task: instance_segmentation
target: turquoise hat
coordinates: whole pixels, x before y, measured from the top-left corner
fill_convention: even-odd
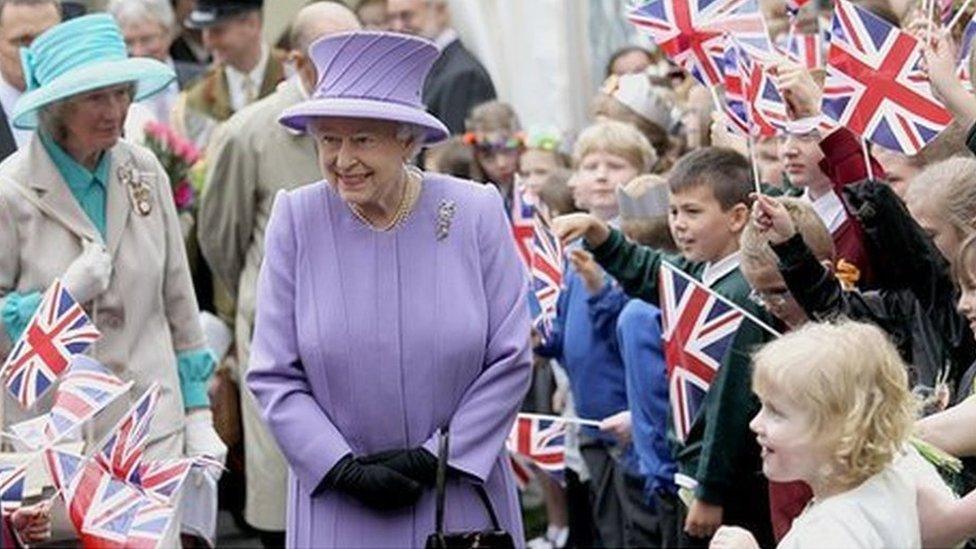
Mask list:
[[[14,127],[33,130],[37,125],[37,112],[43,107],[85,92],[119,84],[132,82],[136,84],[135,101],[145,99],[166,88],[176,77],[175,72],[165,64],[150,58],[129,58],[121,31],[114,18],[107,14],[94,14],[73,19],[50,28],[35,39],[29,48],[20,48],[21,59],[27,89],[15,105],[12,118]]]

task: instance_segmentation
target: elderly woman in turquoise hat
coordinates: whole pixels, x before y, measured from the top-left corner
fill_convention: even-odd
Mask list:
[[[215,362],[206,346],[167,174],[150,151],[121,139],[128,105],[166,88],[175,76],[171,69],[154,59],[128,58],[121,31],[110,16],[102,14],[77,18],[49,29],[21,53],[28,90],[15,105],[12,117],[14,126],[36,130],[31,142],[0,165],[0,311],[0,361],[8,353],[38,307],[42,293],[56,278],[84,306],[103,336],[89,353],[120,377],[134,382],[133,400],[156,381],[162,387],[157,411],[151,425],[147,455],[153,458],[173,458],[188,455],[223,456],[226,450],[212,428],[206,387]],[[5,426],[36,415],[38,410],[24,411],[4,390],[3,419]],[[101,420],[94,425],[94,438],[103,435]],[[118,417],[104,421],[110,426]]]

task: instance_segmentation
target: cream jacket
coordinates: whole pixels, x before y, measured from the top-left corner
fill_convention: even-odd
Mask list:
[[[106,245],[114,261],[109,289],[92,302],[84,305],[103,337],[86,352],[107,366],[121,378],[136,383],[128,398],[133,402],[153,381],[161,383],[160,401],[151,429],[150,439],[160,438],[183,428],[184,409],[177,369],[176,352],[203,348],[205,344],[168,176],[150,151],[121,139],[111,150],[111,169],[106,191]],[[10,292],[27,293],[44,290],[61,275],[81,252],[83,240],[102,242],[101,236],[76,201],[36,135],[29,144],[0,164],[0,307]],[[34,416],[38,411],[23,411],[4,389],[3,426]],[[133,187],[125,182],[127,174],[134,174],[144,191],[148,212],[138,210]],[[6,358],[12,344],[4,330],[0,330],[0,358]],[[36,405],[41,410],[48,409],[50,394]]]

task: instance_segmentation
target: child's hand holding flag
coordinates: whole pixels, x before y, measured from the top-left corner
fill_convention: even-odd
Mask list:
[[[780,244],[790,239],[797,231],[786,207],[779,201],[772,197],[753,193],[752,196],[755,201],[753,207],[753,224],[763,233],[769,232],[770,242],[774,244]]]
[[[572,242],[581,238],[585,239],[588,245],[595,247],[604,243],[610,237],[610,229],[607,224],[590,214],[582,213],[575,213],[558,217],[552,220],[552,229],[555,234],[565,246]]]
[[[628,409],[603,419],[600,423],[600,430],[612,435],[618,440],[621,445],[627,445],[631,443],[632,437],[632,414]]]
[[[792,61],[784,61],[775,66],[775,82],[786,104],[788,113],[793,121],[821,115],[821,101],[822,93],[821,86],[814,78],[810,70]]]

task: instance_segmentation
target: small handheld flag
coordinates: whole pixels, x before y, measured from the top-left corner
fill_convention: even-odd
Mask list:
[[[39,308],[9,355],[0,372],[6,387],[23,408],[30,408],[53,384],[70,363],[71,357],[83,352],[88,346],[99,338],[100,334],[85,312],[58,279],[45,293]]]
[[[533,323],[539,331],[544,340],[549,338],[557,312],[557,303],[560,295],[563,282],[563,250],[561,242],[552,230],[547,213],[541,208],[535,208],[535,214],[533,218],[533,243],[531,263],[532,286],[534,294],[539,305],[539,312]]]
[[[680,440],[685,440],[698,416],[710,387],[716,376],[742,322],[747,319],[774,335],[780,334],[761,321],[669,263],[662,263],[660,270],[660,303],[670,397],[675,433]]]
[[[916,39],[873,14],[845,0],[837,0],[833,17],[822,108],[825,115],[874,143],[891,150],[913,155],[934,138],[951,122],[952,116],[934,96],[922,63],[923,57],[921,47]]]
[[[558,480],[562,482],[565,466],[565,445],[566,423],[557,419],[545,419],[538,417],[523,417],[519,415],[514,423],[507,442],[507,446],[510,452],[526,460],[539,469],[544,471]]]

